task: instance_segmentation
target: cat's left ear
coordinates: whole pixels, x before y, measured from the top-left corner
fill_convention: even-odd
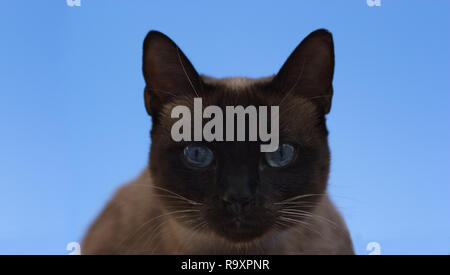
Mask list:
[[[313,32],[302,41],[292,53],[273,80],[273,83],[277,92],[295,94],[309,99],[316,104],[319,109],[324,115],[330,111],[333,92],[332,83],[334,68],[334,50],[333,39],[331,33],[324,29],[320,29]]]

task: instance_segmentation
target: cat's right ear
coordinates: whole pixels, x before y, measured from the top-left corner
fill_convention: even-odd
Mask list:
[[[202,81],[199,75],[193,66],[184,54],[174,42],[168,37],[162,33],[157,31],[150,31],[145,38],[143,46],[143,73],[146,83],[146,87],[144,92],[144,96],[146,109],[149,115],[156,116],[161,110],[164,105],[168,103],[176,97],[182,95],[186,95],[194,97],[199,95],[202,90]]]

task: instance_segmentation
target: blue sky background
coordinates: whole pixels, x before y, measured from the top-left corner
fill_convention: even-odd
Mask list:
[[[381,244],[381,254],[450,253],[450,73],[450,1],[382,0],[382,7],[368,7],[365,0],[343,1],[257,1],[116,1],[82,0],[82,7],[68,7],[65,0],[47,0],[33,1],[15,0],[1,2],[0,20],[0,253],[67,254],[66,243],[80,240],[86,229],[118,186],[136,176],[146,166],[151,122],[144,109],[143,96],[144,81],[141,72],[141,48],[144,37],[150,29],[160,30],[176,41],[200,72],[219,77],[240,75],[258,77],[275,73],[298,43],[311,31],[324,27],[333,32],[336,52],[335,91],[333,106],[328,121],[332,154],[330,188],[332,196],[348,223],[358,253],[367,254],[366,245],[373,240]]]

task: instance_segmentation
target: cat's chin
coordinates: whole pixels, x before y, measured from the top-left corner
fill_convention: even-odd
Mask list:
[[[221,236],[229,242],[232,243],[240,244],[241,243],[246,243],[259,239],[263,234],[258,235],[250,234],[242,234],[238,233],[236,234],[221,234]]]
[[[250,242],[257,239],[261,238],[265,233],[269,231],[268,229],[263,226],[251,226],[242,222],[231,222],[233,223],[228,223],[219,227],[215,228],[216,234],[217,234],[225,239],[230,242],[235,243],[243,243]]]

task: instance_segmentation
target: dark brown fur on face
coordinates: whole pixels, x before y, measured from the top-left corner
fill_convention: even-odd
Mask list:
[[[344,222],[330,201],[326,192],[330,157],[325,116],[331,107],[334,55],[332,35],[324,30],[318,30],[310,34],[294,51],[278,73],[272,77],[257,79],[240,78],[216,79],[199,75],[184,54],[168,37],[158,32],[150,32],[144,42],[143,71],[146,81],[145,98],[146,108],[153,120],[149,167],[139,178],[120,189],[91,227],[83,242],[82,251],[87,254],[281,254],[353,254],[352,243]],[[267,164],[259,146],[261,142],[173,142],[170,131],[175,119],[170,117],[173,106],[182,105],[192,109],[194,97],[202,97],[203,106],[216,105],[225,110],[225,106],[280,106],[280,144],[286,143],[295,146],[296,158],[286,167],[273,168]],[[196,143],[207,145],[214,154],[213,164],[203,168],[192,168],[183,161],[183,150],[187,145]],[[239,208],[230,207],[230,201]]]

